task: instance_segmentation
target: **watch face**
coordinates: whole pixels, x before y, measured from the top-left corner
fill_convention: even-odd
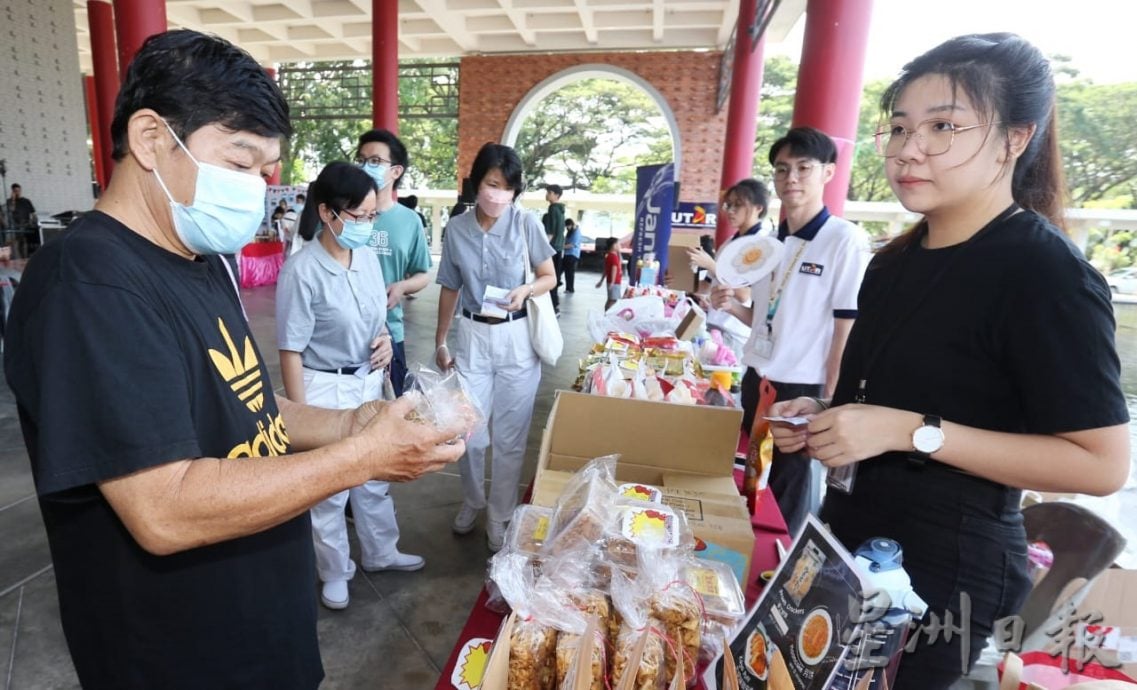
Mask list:
[[[913,434],[913,444],[917,451],[929,454],[938,451],[943,445],[944,436],[941,428],[926,425],[918,428]]]

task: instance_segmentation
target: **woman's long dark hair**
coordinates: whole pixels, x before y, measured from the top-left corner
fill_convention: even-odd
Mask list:
[[[1064,230],[1065,186],[1056,130],[1056,88],[1048,60],[1036,47],[1013,33],[992,33],[960,36],[947,41],[905,65],[900,76],[883,94],[880,105],[883,113],[889,117],[906,87],[919,78],[934,74],[946,77],[956,92],[963,92],[986,121],[997,122],[1004,133],[1011,127],[1035,125],[1037,130],[1015,165],[1012,183],[1012,196],[1019,205],[1045,217]],[[927,227],[923,219],[907,232],[888,243],[880,253],[895,253],[909,246],[921,236]]]
[[[304,240],[309,241],[313,239],[320,223],[319,208],[321,204],[336,213],[355,208],[362,204],[369,193],[378,191],[374,180],[358,166],[345,162],[334,162],[327,165],[313,182],[309,184],[306,202],[300,219],[298,232]]]

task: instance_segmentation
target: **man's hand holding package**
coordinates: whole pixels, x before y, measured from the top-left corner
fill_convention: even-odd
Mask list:
[[[409,481],[430,472],[434,472],[459,459],[466,449],[463,439],[469,432],[469,428],[440,428],[407,419],[418,403],[419,393],[411,392],[396,400],[382,405],[359,432],[349,439],[355,444],[357,458],[367,466],[373,479],[388,481]]]

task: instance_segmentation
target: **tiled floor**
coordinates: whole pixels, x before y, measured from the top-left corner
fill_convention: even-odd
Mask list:
[[[466,537],[455,537],[448,526],[462,499],[456,468],[406,484],[393,485],[402,532],[401,549],[426,556],[427,567],[419,573],[359,574],[350,584],[351,605],[340,613],[321,609],[318,633],[327,677],[322,688],[433,688],[484,578],[488,553],[481,528]],[[61,630],[51,561],[12,396],[5,383],[0,382],[0,690],[72,688],[78,685]],[[590,345],[586,325],[587,310],[602,308],[605,296],[595,288],[596,273],[578,273],[576,294],[562,296],[562,329],[566,338],[565,355],[554,369],[546,367],[538,394],[523,480],[527,483],[532,478],[543,426],[556,389],[567,388],[575,378],[578,358]],[[408,359],[427,362],[432,355],[438,288],[432,286],[406,305]],[[279,391],[279,368],[275,355],[274,291],[272,287],[243,291],[253,329]]]

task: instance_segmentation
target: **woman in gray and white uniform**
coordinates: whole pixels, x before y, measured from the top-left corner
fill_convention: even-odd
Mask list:
[[[353,408],[382,396],[384,371],[392,357],[391,341],[386,332],[386,290],[376,254],[366,248],[377,207],[377,190],[370,176],[357,166],[338,162],[327,165],[309,188],[309,199],[299,223],[299,233],[306,241],[304,247],[283,266],[277,289],[277,332],[282,377],[289,400],[334,409]],[[350,496],[364,571],[417,570],[424,566],[423,558],[397,551],[398,532],[394,505],[386,482],[372,481],[333,496],[310,509],[318,574],[323,584],[320,601],[330,609],[345,609],[349,601],[347,582],[355,575],[355,565],[350,556],[344,507]]]
[[[549,292],[556,282],[552,259],[554,252],[537,217],[513,204],[523,189],[521,162],[514,149],[490,142],[481,148],[473,164],[469,179],[478,196],[475,210],[453,217],[447,225],[437,279],[441,287],[436,335],[437,363],[443,370],[456,365],[491,422],[467,441],[467,453],[458,461],[465,500],[451,527],[456,534],[472,532],[479,512],[488,505],[487,540],[490,550],[500,550],[505,528],[515,506],[535,397],[540,380],[542,366],[531,345],[525,303],[529,297]],[[482,314],[487,286],[507,290],[504,319]],[[492,478],[488,502],[485,493],[485,455],[492,442]],[[455,316],[457,320],[453,355],[445,343]],[[531,282],[527,282],[526,259],[535,275]]]

